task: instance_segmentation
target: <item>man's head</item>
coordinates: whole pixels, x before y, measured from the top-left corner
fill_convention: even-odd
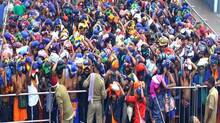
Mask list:
[[[203,74],[205,71],[205,67],[203,66],[198,66],[198,70],[199,74]]]
[[[210,76],[207,83],[206,84],[208,88],[209,89],[210,89],[215,86],[215,80],[213,76]]]
[[[135,68],[136,73],[139,80],[143,80],[146,74],[146,66],[142,63],[140,63],[136,65]]]

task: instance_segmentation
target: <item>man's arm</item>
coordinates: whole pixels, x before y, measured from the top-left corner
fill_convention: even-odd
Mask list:
[[[63,123],[63,118],[64,120],[63,115],[63,107],[59,107],[60,115],[60,123]]]
[[[105,85],[104,80],[105,79],[101,78],[102,88],[102,93],[101,91],[102,95],[102,99],[105,99],[107,95],[105,88]],[[101,77],[101,76],[100,75],[100,77]]]
[[[64,115],[63,110],[63,101],[60,94],[56,94],[56,99],[58,106],[58,107],[60,114],[60,123],[63,123],[64,118],[63,113]]]
[[[209,121],[211,117],[213,110],[209,108],[207,112],[208,114],[207,118],[205,122],[205,123],[209,123]]]

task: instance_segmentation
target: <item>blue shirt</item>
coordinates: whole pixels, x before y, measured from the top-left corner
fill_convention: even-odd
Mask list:
[[[205,105],[207,94],[208,96],[208,92],[207,88],[199,88],[198,93],[198,100],[197,98],[198,102],[202,102],[203,105]],[[193,78],[192,83],[196,84],[201,85],[205,82],[204,79],[205,81],[204,77],[205,79],[205,74],[201,75],[202,74],[195,74],[195,76]],[[202,105],[198,105],[199,109],[201,106]]]

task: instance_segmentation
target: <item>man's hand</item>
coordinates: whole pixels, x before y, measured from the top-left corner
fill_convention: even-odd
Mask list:
[[[73,111],[73,117],[76,117],[76,111]]]

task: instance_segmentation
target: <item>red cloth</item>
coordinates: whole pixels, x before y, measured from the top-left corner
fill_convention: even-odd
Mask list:
[[[138,63],[140,64],[136,65],[136,68],[135,68],[137,72],[145,71],[146,69],[145,65],[142,63]]]
[[[51,84],[52,86],[56,86],[58,82],[58,79],[56,75],[52,75],[51,78]]]
[[[138,108],[140,113],[141,118],[145,120],[145,116],[146,106],[146,100],[145,96],[142,102],[140,102],[138,101],[138,97],[136,96],[128,96],[127,95],[126,100],[128,103],[133,103],[135,107],[134,108],[134,118],[133,116],[134,123],[140,123],[140,119],[138,111]]]
[[[171,48],[165,48],[164,51],[165,54],[170,55],[175,54],[174,50]]]

